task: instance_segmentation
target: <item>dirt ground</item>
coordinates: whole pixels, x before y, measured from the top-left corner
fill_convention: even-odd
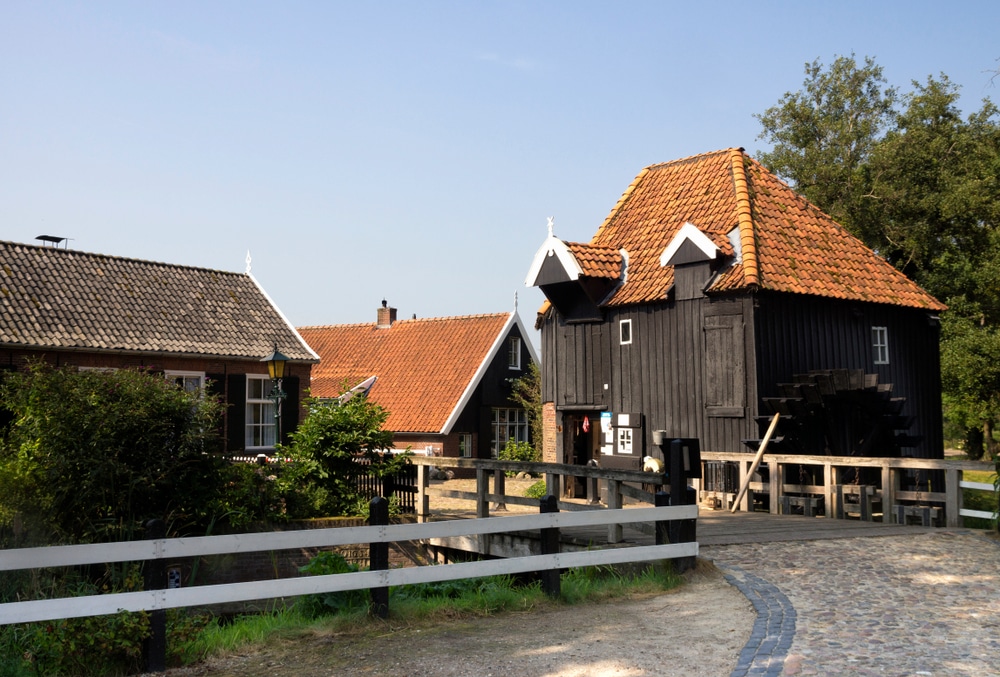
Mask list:
[[[288,676],[309,677],[324,675],[436,676],[627,677],[686,675],[713,677],[730,674],[751,631],[756,616],[749,602],[710,565],[701,561],[695,570],[686,574],[686,584],[669,593],[607,603],[560,606],[533,611],[505,612],[488,618],[424,621],[404,626],[390,620],[339,634],[317,630],[297,637],[274,640],[264,647],[214,658],[193,667],[168,671],[170,677]]]

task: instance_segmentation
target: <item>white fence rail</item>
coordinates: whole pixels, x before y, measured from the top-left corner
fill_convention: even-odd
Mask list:
[[[371,588],[583,566],[603,565],[698,556],[697,542],[530,556],[498,560],[250,582],[0,604],[0,625],[109,614],[121,611],[155,610]],[[399,525],[322,529],[305,531],[154,540],[120,543],[0,550],[0,571],[126,561],[171,560],[207,555],[401,541],[542,529],[695,519],[698,515],[697,505],[562,513],[548,513]]]

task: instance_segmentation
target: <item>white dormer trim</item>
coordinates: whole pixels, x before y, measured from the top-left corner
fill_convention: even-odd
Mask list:
[[[525,280],[525,287],[532,287],[537,286],[536,282],[543,265],[548,257],[556,256],[560,264],[571,280],[578,280],[582,275],[582,270],[575,258],[563,241],[555,237],[550,230],[549,234],[535,254]]]
[[[701,250],[709,260],[716,258],[719,251],[718,247],[703,233],[694,225],[690,222],[686,222],[674,237],[662,254],[659,260],[661,267],[666,266],[686,240],[689,241]]]

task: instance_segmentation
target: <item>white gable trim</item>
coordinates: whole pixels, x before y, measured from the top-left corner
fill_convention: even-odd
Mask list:
[[[547,257],[556,256],[561,265],[571,280],[577,280],[582,276],[582,270],[577,261],[563,241],[550,234],[537,251],[525,279],[525,286],[530,287],[537,286],[536,280]]]
[[[257,287],[266,300],[273,308],[296,337],[302,346],[311,354],[317,363],[320,361],[319,355],[312,349],[295,328],[281,310],[274,302],[253,275],[253,274],[247,271],[246,275]]]
[[[524,325],[517,312],[512,312],[487,353],[482,362],[440,431],[442,435],[450,434],[455,423],[474,393],[492,362],[497,355],[505,346],[507,338],[514,326],[518,327],[520,331],[522,342],[527,345],[532,360],[537,364],[539,363],[537,354]]]
[[[671,260],[685,241],[689,241],[696,246],[705,254],[708,259],[713,259],[717,256],[719,249],[711,240],[694,225],[690,222],[686,222],[674,237],[662,254],[659,260],[661,267],[668,265],[667,262]]]

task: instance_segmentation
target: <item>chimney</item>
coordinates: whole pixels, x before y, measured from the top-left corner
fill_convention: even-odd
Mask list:
[[[383,298],[381,307],[377,311],[377,321],[376,328],[381,329],[386,329],[391,327],[396,320],[397,309],[389,307],[388,308],[387,301]]]

